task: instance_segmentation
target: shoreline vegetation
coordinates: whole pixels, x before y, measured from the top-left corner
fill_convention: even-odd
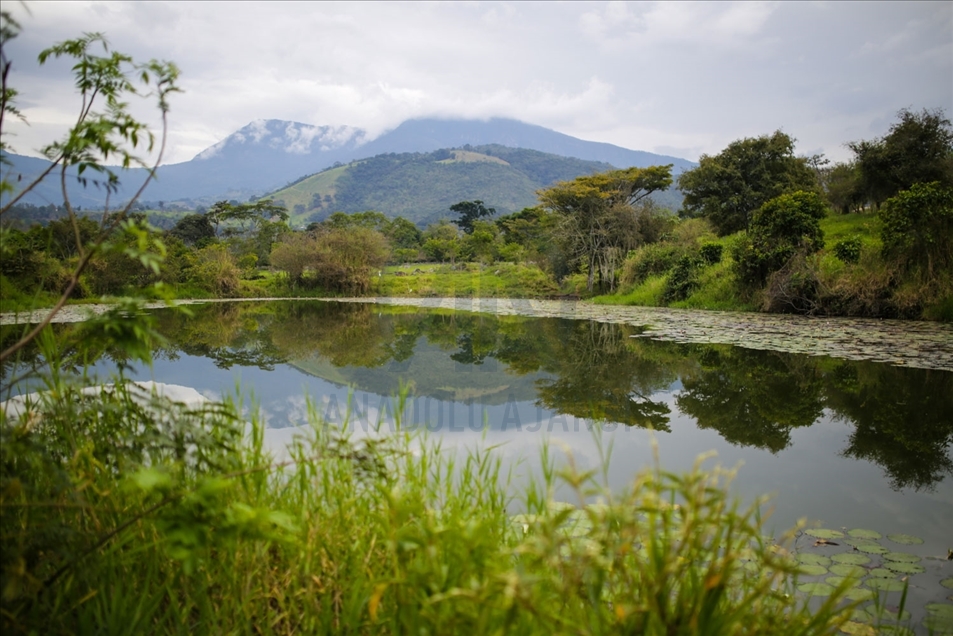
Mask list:
[[[732,345],[742,347],[856,360],[868,360],[898,366],[953,371],[953,327],[934,322],[835,317],[814,317],[730,311],[701,311],[673,308],[610,305],[570,300],[456,297],[424,298],[367,296],[363,297],[292,297],[173,300],[170,304],[154,302],[143,305],[144,310],[209,303],[289,301],[314,301],[394,305],[430,309],[436,308],[488,314],[562,318],[631,325],[642,329],[641,337],[672,342]],[[80,322],[105,313],[116,306],[108,303],[67,305],[53,318],[52,323]],[[35,324],[46,318],[48,310],[35,310],[27,313],[0,312],[0,325]]]
[[[429,633],[835,634],[867,634],[887,624],[900,634],[912,633],[906,581],[894,580],[898,565],[852,596],[863,574],[849,569],[836,583],[796,584],[812,570],[784,543],[763,537],[761,501],[744,510],[727,493],[728,474],[718,469],[669,474],[657,462],[620,491],[608,488],[611,443],[592,470],[557,464],[547,443],[540,450],[540,475],[514,491],[493,448],[451,453],[435,438],[412,434],[354,436],[325,425],[311,407],[306,430],[279,460],[264,447],[264,416],[236,401],[191,406],[139,393],[123,374],[132,363],[150,364],[162,338],[144,304],[187,297],[424,295],[428,296],[599,297],[597,303],[565,305],[610,315],[598,302],[942,319],[952,318],[953,131],[941,111],[905,112],[886,138],[851,145],[856,161],[827,170],[822,157],[798,158],[785,134],[741,140],[677,179],[686,204],[678,217],[648,196],[673,186],[672,165],[613,170],[554,184],[538,192],[540,205],[492,220],[495,210],[477,199],[450,206],[460,217],[421,228],[374,211],[331,215],[303,228],[290,228],[288,209],[274,200],[220,201],[159,231],[137,202],[162,159],[161,150],[151,166],[135,154],[165,147],[170,98],[178,91],[179,68],[167,61],[138,62],[111,49],[102,34],[89,33],[41,51],[39,62],[68,57],[77,80],[79,116],[65,138],[42,149],[50,167],[38,177],[3,174],[0,237],[2,311],[53,308],[35,324],[0,328],[0,394],[15,394],[26,380],[42,389],[37,402],[15,417],[0,411],[0,623],[5,633]],[[112,211],[81,211],[70,203],[66,182],[75,176],[119,196],[118,163],[154,168],[132,197]],[[117,300],[78,326],[74,342],[49,327],[53,315],[108,296]],[[62,183],[63,205],[15,207],[49,175]],[[114,382],[88,391],[90,361],[107,354],[119,369]],[[21,117],[4,47],[0,117]],[[158,134],[133,117],[130,99],[150,99],[162,123]],[[933,603],[921,625],[949,632],[950,604]],[[823,223],[861,223],[825,253]],[[2,10],[0,47],[17,37],[21,26]],[[553,502],[557,483],[573,491],[575,503]],[[706,329],[684,329],[671,337],[704,337]],[[435,271],[418,262],[449,262]],[[4,129],[0,151],[11,150]]]

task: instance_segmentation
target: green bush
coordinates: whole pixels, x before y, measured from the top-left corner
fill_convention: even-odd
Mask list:
[[[834,255],[843,262],[849,264],[855,264],[859,262],[862,244],[861,238],[855,236],[841,240],[834,244],[833,251]]]
[[[698,287],[698,273],[703,263],[698,256],[689,254],[680,257],[668,276],[662,296],[662,300],[667,303],[684,300]]]
[[[817,193],[799,191],[792,194],[785,194],[768,201],[754,213],[747,235],[736,243],[733,253],[738,280],[743,284],[753,286],[762,286],[770,274],[781,269],[795,254],[810,254],[822,248],[824,244],[823,232],[820,227],[820,221],[827,213],[826,205]]]
[[[675,245],[665,242],[651,244],[630,252],[623,265],[620,281],[623,286],[631,286],[640,284],[648,277],[665,273],[670,270],[684,253],[683,249]]]
[[[699,251],[700,258],[707,264],[712,265],[719,263],[721,261],[723,253],[723,245],[716,243],[707,243],[702,245]]]
[[[882,224],[883,257],[899,262],[906,270],[918,270],[930,277],[935,271],[953,269],[953,189],[935,182],[915,185],[885,202],[879,213]]]

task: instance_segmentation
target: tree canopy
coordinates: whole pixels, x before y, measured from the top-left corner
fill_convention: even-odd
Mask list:
[[[878,207],[887,199],[919,183],[938,182],[943,185],[953,185],[953,127],[941,109],[930,111],[925,109],[918,113],[905,109],[898,112],[899,121],[892,125],[887,135],[878,139],[848,143],[848,147],[854,152],[860,176],[860,188],[864,195]]]
[[[479,218],[496,214],[496,209],[485,207],[483,200],[476,200],[474,201],[462,201],[450,206],[450,210],[459,214],[459,218],[455,222],[465,234],[472,234],[474,230],[474,224]]]
[[[649,201],[642,201],[653,192],[666,189],[672,184],[671,165],[615,170],[559,183],[538,193],[541,205],[556,214],[558,219],[556,231],[557,237],[570,259],[586,267],[588,272],[587,289],[593,290],[595,271],[599,271],[601,281],[613,286],[615,271],[627,252],[639,243],[640,216],[654,211]]]
[[[742,139],[732,143],[716,156],[702,155],[698,167],[682,174],[678,181],[679,188],[685,193],[684,206],[689,215],[707,217],[720,235],[728,235],[749,227],[753,213],[769,200],[781,195],[801,190],[808,191],[817,189],[817,178],[807,159],[794,156],[794,139],[779,130],[771,135]]]

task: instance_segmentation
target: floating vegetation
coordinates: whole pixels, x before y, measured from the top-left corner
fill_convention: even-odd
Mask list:
[[[704,311],[646,307],[598,305],[582,302],[521,299],[472,298],[353,298],[349,299],[327,299],[342,302],[372,303],[461,310],[501,315],[519,315],[590,320],[644,327],[644,332],[637,336],[663,341],[686,343],[728,344],[745,348],[829,356],[841,359],[874,361],[899,366],[953,371],[953,327],[947,324],[916,321],[834,318],[823,318],[743,312]]]
[[[847,552],[833,555],[830,557],[832,561],[843,564],[856,565],[863,565],[868,563],[872,560],[870,557],[863,554]]]
[[[826,567],[830,566],[832,562],[831,558],[823,555],[808,553],[804,553],[797,556],[797,561],[803,565],[814,565]]]
[[[829,568],[831,573],[838,576],[846,577],[850,576],[859,579],[867,574],[867,570],[859,565],[845,564],[835,564]]]
[[[889,552],[889,550],[877,544],[869,543],[871,544],[862,544],[854,547],[859,551],[868,554],[877,554],[881,555]]]
[[[917,563],[922,559],[918,556],[910,553],[896,552],[890,552],[883,554],[883,558],[889,561],[911,563]]]
[[[906,584],[906,583],[897,579],[889,578],[874,577],[867,580],[865,584],[872,589],[887,592],[902,592]]]
[[[916,563],[900,562],[887,562],[885,565],[886,569],[898,573],[908,575],[922,573],[926,571],[924,567]]]
[[[827,529],[808,529],[804,531],[806,534],[819,539],[834,539],[843,538],[844,534],[839,531]]]
[[[896,543],[906,545],[915,545],[922,544],[923,540],[918,537],[906,534],[892,534],[887,536],[888,539]]]
[[[797,589],[801,592],[810,596],[819,596],[823,597],[830,596],[834,591],[835,587],[827,583],[819,582],[813,582],[811,583],[803,583],[798,585]]]
[[[903,545],[918,545],[924,543],[919,537],[905,534],[884,535],[872,530],[857,529],[844,531],[843,547],[819,549],[817,542],[802,540],[838,531],[822,529],[804,531],[805,536],[795,547],[802,574],[801,582],[797,588],[799,593],[811,596],[823,596],[827,585],[835,588],[853,585],[844,594],[846,600],[857,603],[873,601],[863,609],[855,609],[849,622],[840,629],[843,634],[900,634],[909,636],[922,633],[953,636],[953,597],[945,590],[953,590],[953,577],[949,576],[951,562],[943,557],[922,556],[909,552],[893,551],[880,544],[889,541]],[[829,573],[811,578],[812,568],[826,566]],[[899,616],[899,605],[906,608]]]
[[[852,529],[847,532],[847,535],[853,538],[878,540],[882,538],[882,535],[876,531],[864,529]]]
[[[799,571],[803,574],[809,576],[820,576],[828,573],[828,569],[820,565],[815,565],[803,564],[799,567]]]

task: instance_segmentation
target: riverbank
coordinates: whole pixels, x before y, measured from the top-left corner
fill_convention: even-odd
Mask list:
[[[179,305],[238,302],[314,300],[354,303],[382,304],[445,309],[502,315],[516,315],[563,318],[632,325],[644,329],[640,337],[676,342],[732,345],[752,349],[760,349],[855,360],[867,360],[908,367],[953,371],[953,326],[948,323],[854,318],[824,318],[747,312],[709,311],[651,307],[600,305],[585,301],[571,301],[495,298],[436,298],[353,297],[349,298],[328,298],[194,299],[174,301]],[[108,310],[109,304],[66,305],[52,321],[62,323],[81,321]],[[0,325],[35,323],[46,317],[46,311],[40,311],[0,314]],[[149,303],[145,307],[151,309],[166,307],[164,303]]]

